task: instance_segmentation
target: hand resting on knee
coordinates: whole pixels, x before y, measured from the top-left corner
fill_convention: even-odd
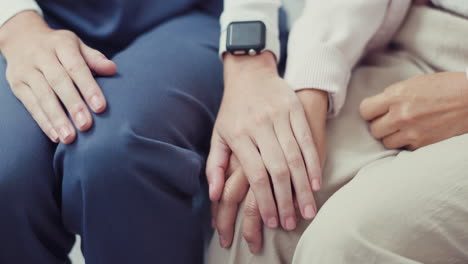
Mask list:
[[[54,30],[49,27],[39,14],[33,11],[24,11],[13,17],[0,28],[0,50],[6,58],[7,64],[6,77],[15,96],[21,101],[42,130],[53,142],[68,144],[74,141],[76,134],[75,128],[67,116],[67,111],[78,130],[87,131],[92,125],[92,117],[88,109],[87,104],[96,114],[104,111],[106,107],[106,101],[102,92],[91,72],[102,75],[113,75],[116,71],[116,65],[105,57],[102,53],[86,45],[72,32],[65,30]],[[62,109],[62,103],[66,110]]]

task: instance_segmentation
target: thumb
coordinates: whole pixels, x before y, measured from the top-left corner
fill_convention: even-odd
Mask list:
[[[206,171],[207,178],[209,185],[209,196],[212,201],[218,201],[220,198],[224,187],[225,177],[225,173],[228,165],[231,152],[229,147],[220,136],[215,129],[212,136],[210,151],[208,157]]]
[[[81,41],[80,42],[80,48],[82,55],[88,66],[92,71],[100,75],[107,76],[114,75],[117,69],[115,63],[107,58],[106,56],[99,51],[88,46]]]

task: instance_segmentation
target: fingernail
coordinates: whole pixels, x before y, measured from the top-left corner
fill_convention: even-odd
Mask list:
[[[313,191],[319,191],[320,189],[320,181],[317,179],[313,179],[312,182],[312,187]]]
[[[255,248],[256,249],[254,244],[252,243],[247,243],[250,251],[253,252],[255,252]]]
[[[50,132],[50,136],[53,142],[58,143],[59,139],[59,137],[55,129],[51,129]]]
[[[268,219],[267,222],[267,226],[270,228],[277,228],[278,222],[277,224],[277,219],[274,217],[272,217]]]
[[[211,183],[209,185],[209,191],[208,189],[210,199],[214,201],[215,199],[216,201],[216,197],[214,197],[215,194],[214,189],[214,185],[215,184]]]
[[[61,128],[60,129],[60,133],[61,141],[64,142],[65,142],[67,138],[71,135],[71,133],[68,127],[64,126]]]
[[[307,205],[305,208],[304,213],[306,218],[309,219],[313,219],[311,218],[315,217],[315,211],[313,205]]]
[[[209,183],[209,191],[210,195],[212,195],[213,187],[214,184],[213,183]]]
[[[96,95],[92,97],[90,101],[91,107],[92,107],[94,111],[98,111],[102,108],[103,104],[102,102],[97,95]]]
[[[219,238],[221,247],[224,248],[228,245],[226,245],[227,243],[226,239],[222,236],[220,234]]]
[[[80,129],[81,128],[85,126],[87,122],[86,118],[83,112],[81,111],[79,111],[76,115],[76,119],[77,125]]]
[[[286,222],[286,229],[288,230],[292,230],[296,228],[296,223],[295,218],[291,216],[292,217],[288,217],[285,222]]]

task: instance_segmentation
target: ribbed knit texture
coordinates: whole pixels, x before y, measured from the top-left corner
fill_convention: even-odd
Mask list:
[[[288,44],[288,59],[286,69],[285,78],[292,88],[296,90],[313,88],[327,91],[329,95],[329,116],[332,117],[338,114],[345,101],[349,77],[353,68],[365,52],[374,36],[381,30],[388,30],[381,35],[393,35],[397,27],[388,27],[385,20],[388,11],[392,4],[409,5],[410,0],[382,0],[378,1],[358,0],[329,0],[325,1],[307,1],[303,14],[293,26]],[[400,15],[398,20],[392,20],[398,25],[404,17]],[[372,40],[382,45],[382,41]]]

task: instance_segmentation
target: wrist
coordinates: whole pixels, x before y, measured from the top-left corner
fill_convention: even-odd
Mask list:
[[[314,140],[320,159],[322,168],[323,168],[326,157],[326,128],[328,109],[328,93],[325,91],[314,89],[305,89],[296,91],[296,94],[301,102],[303,106]]]
[[[302,104],[308,116],[311,115],[318,119],[323,120],[324,124],[327,118],[328,106],[329,101],[328,98],[328,94],[326,91],[315,89],[303,89],[296,91],[296,93]]]
[[[246,74],[261,75],[265,74],[274,75],[278,75],[276,62],[275,55],[269,51],[265,51],[260,54],[255,56],[237,56],[227,53],[223,56],[224,70],[224,74],[227,82],[230,77],[235,78],[237,76]]]
[[[34,11],[29,10],[18,13],[6,22],[0,27],[0,51],[4,52],[3,51],[7,45],[11,42],[13,38],[21,36],[26,36],[30,35],[30,32],[39,32],[43,31],[50,30],[49,26],[47,24],[44,20],[38,13]]]

